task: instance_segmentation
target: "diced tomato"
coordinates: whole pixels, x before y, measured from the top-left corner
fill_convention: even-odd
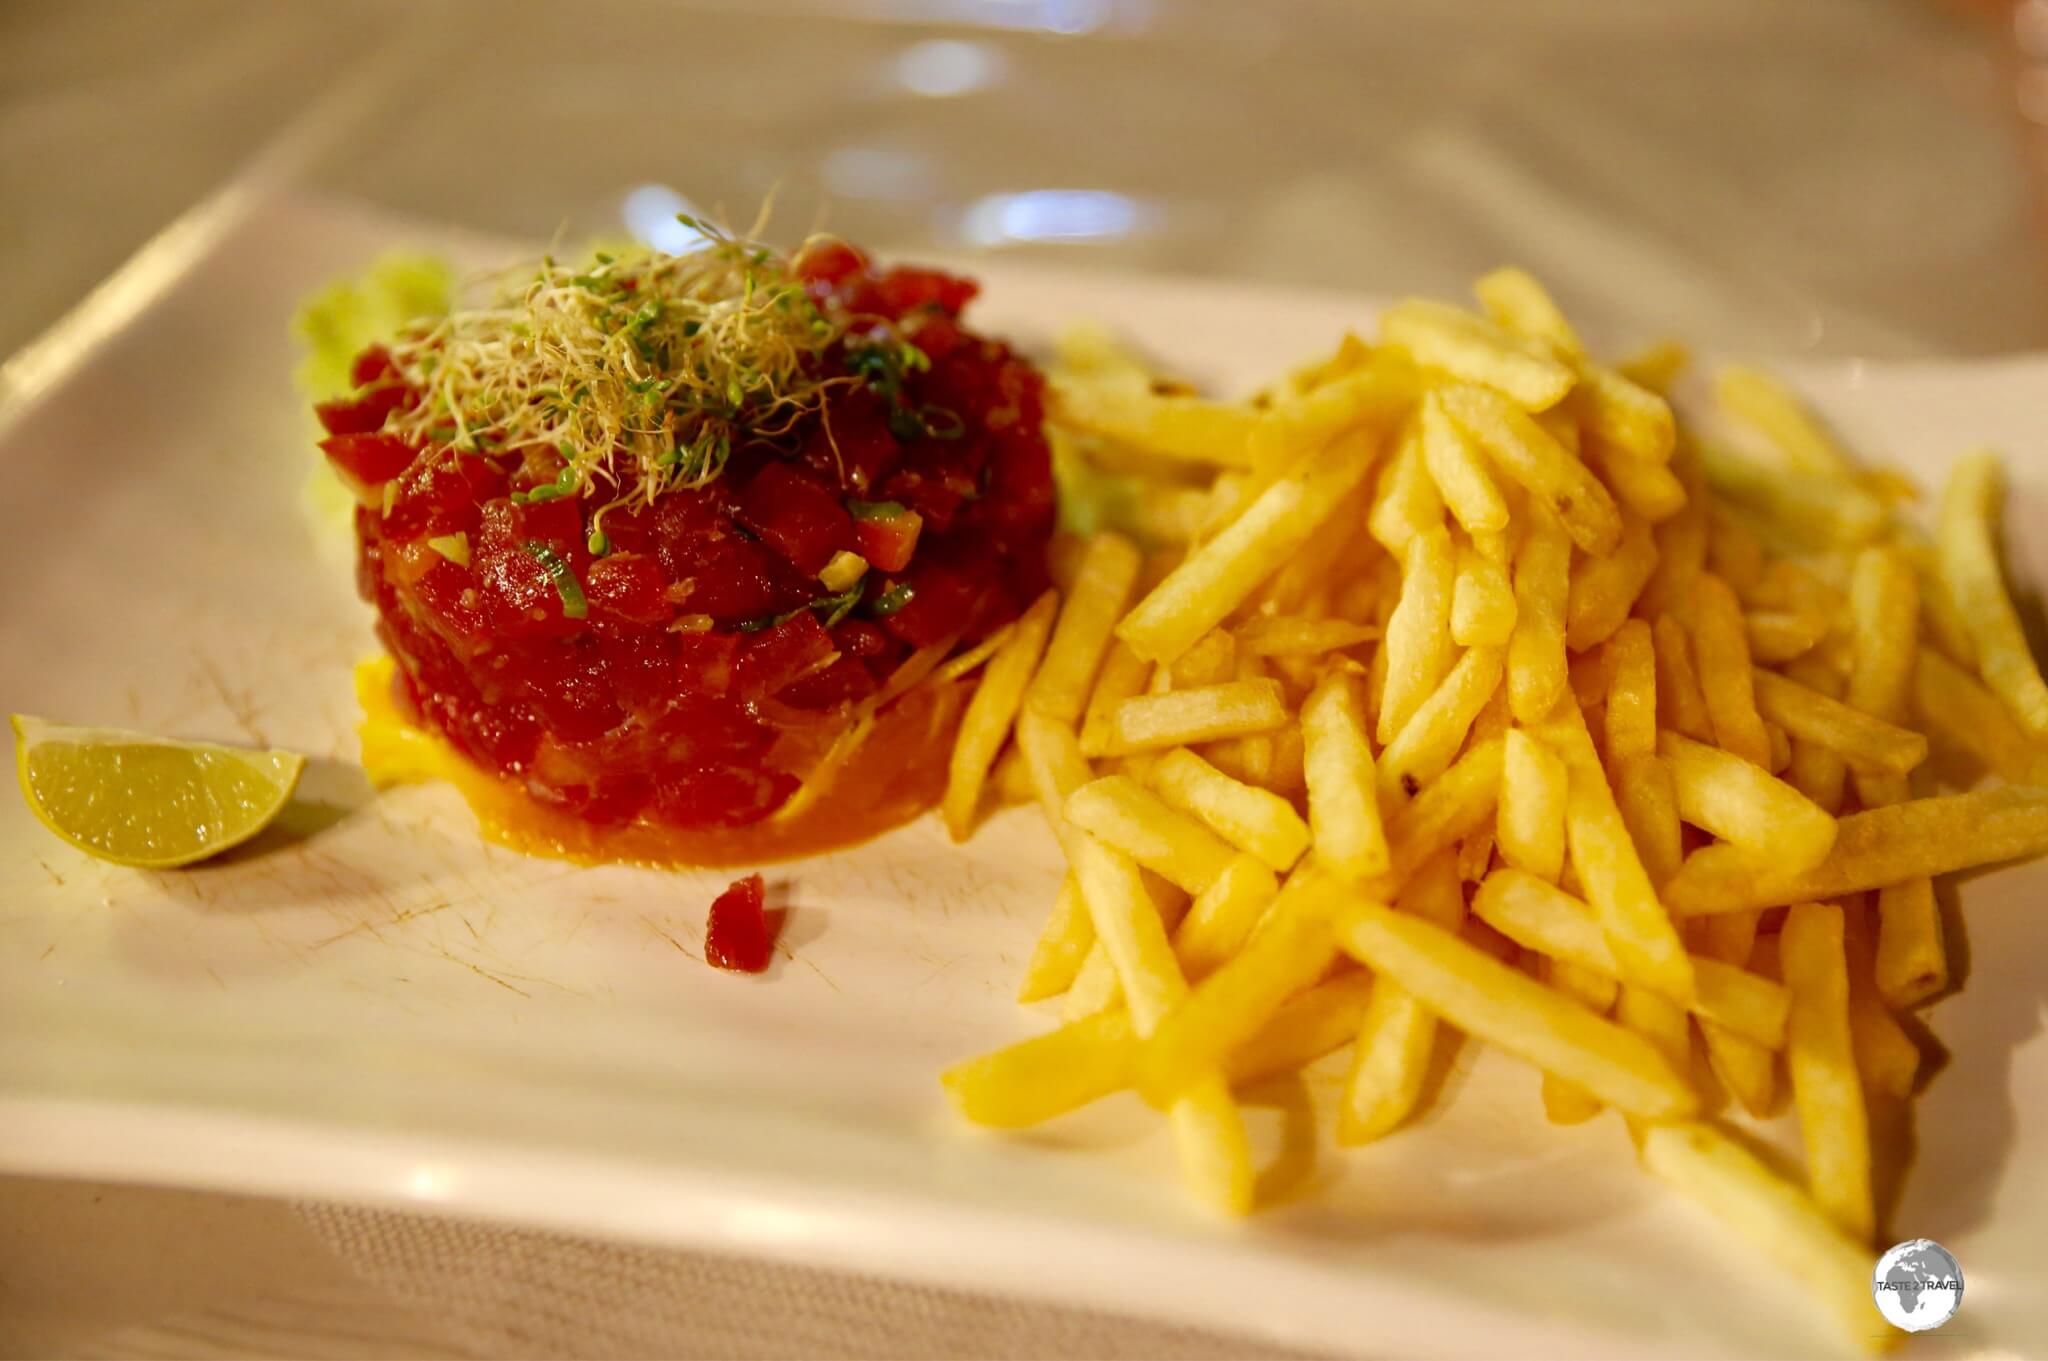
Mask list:
[[[351,365],[350,379],[355,387],[362,388],[388,379],[395,380],[399,374],[386,346],[373,344],[358,354]]]
[[[919,308],[932,307],[957,315],[978,292],[978,286],[974,281],[935,270],[898,266],[887,270],[876,282],[884,309],[892,316],[899,316]]]
[[[616,552],[592,562],[584,575],[584,590],[593,616],[643,624],[665,622],[676,613],[666,596],[667,582],[655,558],[632,552]]]
[[[705,631],[676,634],[678,683],[686,690],[709,695],[722,695],[731,689],[743,637],[727,632]]]
[[[867,697],[879,687],[879,680],[857,657],[842,655],[828,665],[800,678],[783,688],[777,696],[781,702],[799,710],[822,711]]]
[[[801,607],[813,594],[816,583],[806,580],[793,566],[762,544],[742,538],[728,530],[711,534],[677,553],[662,549],[663,565],[674,581],[674,596],[682,613],[705,613],[721,626],[735,625]]]
[[[504,494],[506,480],[502,471],[489,460],[444,449],[420,459],[406,472],[383,523],[384,534],[393,538],[446,535],[473,530],[481,518],[480,505]]]
[[[762,876],[758,872],[734,882],[713,901],[708,919],[705,942],[706,960],[717,968],[750,973],[764,972],[772,961],[775,931],[765,911],[765,890]]]
[[[359,397],[315,404],[315,414],[330,435],[375,433],[381,430],[389,413],[406,404],[409,395],[405,388],[394,385],[371,390]]]
[[[320,446],[337,468],[362,486],[376,487],[404,472],[411,465],[418,453],[415,447],[398,438],[370,433],[342,433],[331,435],[320,442]]]
[[[865,271],[869,265],[868,257],[856,247],[834,237],[819,237],[805,244],[792,261],[792,271],[799,280],[826,286],[827,290],[854,275]]]
[[[875,570],[892,573],[904,570],[911,563],[924,519],[915,511],[906,509],[898,513],[878,515],[866,514],[854,519],[854,529],[859,552]]]
[[[833,628],[831,633],[835,647],[846,655],[865,659],[883,656],[891,649],[891,641],[878,625],[868,620],[849,617]]]
[[[834,492],[805,476],[794,464],[778,461],[765,465],[740,492],[736,517],[808,577],[815,577],[839,551],[852,549],[855,541],[852,522]]]
[[[533,701],[552,735],[568,743],[585,742],[600,737],[625,717],[610,684],[599,651],[586,645],[575,649],[555,649],[530,663],[525,676]]]
[[[910,597],[901,607],[883,619],[883,627],[915,648],[932,646],[961,635],[973,622],[997,584],[988,577],[975,572],[967,561],[920,564],[912,570],[906,581]]]
[[[831,638],[811,610],[806,609],[752,636],[746,643],[737,668],[737,682],[742,693],[758,699],[773,696],[794,681],[827,664],[836,652]]]
[[[492,632],[508,639],[534,639],[564,636],[582,631],[587,621],[567,616],[561,592],[545,565],[526,547],[527,537],[518,508],[502,497],[487,504],[471,542],[472,568]]]

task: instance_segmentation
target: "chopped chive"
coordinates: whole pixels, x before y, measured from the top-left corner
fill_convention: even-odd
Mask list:
[[[581,586],[572,568],[548,545],[539,541],[527,541],[524,545],[525,551],[535,558],[550,577],[561,600],[564,616],[573,619],[584,619],[587,613],[587,601]]]
[[[889,587],[876,597],[871,606],[872,612],[878,617],[887,617],[896,613],[906,606],[914,597],[914,590],[908,583],[900,582]]]

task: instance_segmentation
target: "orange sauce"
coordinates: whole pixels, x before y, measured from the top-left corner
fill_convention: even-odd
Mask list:
[[[855,845],[908,822],[936,804],[944,788],[954,729],[972,682],[927,682],[881,712],[872,731],[817,798],[751,825],[736,828],[684,829],[639,822],[613,826],[598,825],[534,799],[519,782],[480,768],[437,735],[413,723],[394,698],[394,662],[382,654],[357,665],[354,684],[365,715],[360,729],[365,769],[376,786],[437,781],[453,784],[472,809],[485,839],[519,852],[589,864],[622,862],[659,867],[732,867],[791,859]]]

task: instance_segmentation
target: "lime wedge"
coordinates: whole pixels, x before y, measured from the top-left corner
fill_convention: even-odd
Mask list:
[[[66,726],[19,714],[13,716],[19,782],[30,809],[56,835],[94,856],[127,866],[166,868],[193,863],[248,840],[272,821],[288,800],[304,766],[305,757],[283,751],[253,751],[107,729]]]

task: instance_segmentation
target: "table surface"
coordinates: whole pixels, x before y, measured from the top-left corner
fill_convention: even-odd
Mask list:
[[[1005,250],[1097,267],[1448,294],[1502,259],[1530,264],[1575,305],[1630,333],[1680,332],[1720,350],[1909,356],[2048,348],[2048,265],[2038,222],[2039,86],[2002,30],[1949,6],[1855,0],[1528,3],[1230,6],[1219,0],[860,0],[780,5],[362,0],[346,7],[244,0],[15,0],[0,10],[0,356],[27,344],[174,217],[255,164],[269,174],[436,218],[532,236],[614,230],[633,189],[654,185],[745,212],[773,191],[785,234],[822,221],[847,235],[907,250]],[[735,1350],[735,1334],[620,1333],[611,1324],[628,1284],[565,1301],[547,1319],[456,1274],[395,1268],[483,1252],[559,1281],[570,1262],[680,1279],[739,1318],[751,1292],[791,1283],[539,1236],[489,1236],[324,1207],[185,1192],[0,1178],[0,1355],[478,1355],[510,1351]],[[908,1309],[932,1353],[1074,1351],[1140,1355],[1244,1355],[1230,1340],[1040,1311],[991,1315],[986,1301],[809,1280],[804,1333],[782,1333],[783,1349],[850,1355],[885,1350]],[[2044,28],[2039,5],[2021,5],[2020,36]]]

